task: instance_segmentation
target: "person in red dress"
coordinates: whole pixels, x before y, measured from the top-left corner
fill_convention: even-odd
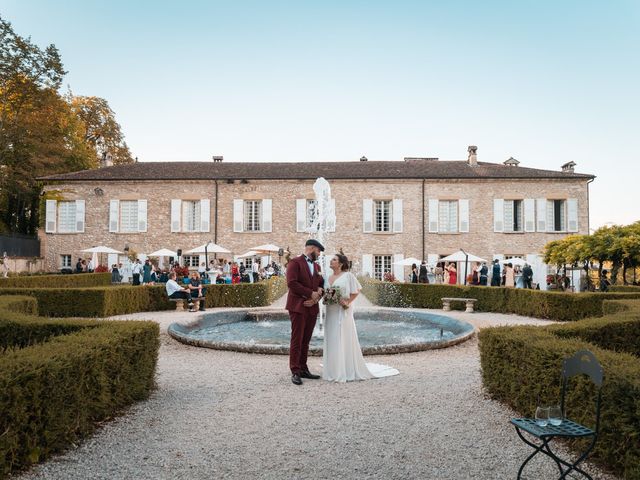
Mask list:
[[[231,269],[232,280],[232,284],[239,284],[241,279],[239,269],[237,262],[233,262]]]
[[[309,345],[316,322],[319,311],[318,303],[322,297],[324,280],[321,274],[319,266],[316,262],[317,258],[324,249],[321,243],[314,239],[308,239],[305,245],[304,254],[294,258],[288,263],[286,273],[287,284],[289,288],[286,305],[291,321],[291,335],[289,359],[289,364],[292,375],[291,380],[295,385],[302,385],[302,378],[311,379],[320,379],[319,375],[312,374],[307,365],[307,360]]]
[[[447,268],[449,272],[449,284],[454,285],[458,284],[457,283],[457,271],[454,263],[452,261]]]

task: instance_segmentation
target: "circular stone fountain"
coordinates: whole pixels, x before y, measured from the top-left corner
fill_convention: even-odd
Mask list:
[[[169,326],[168,333],[180,342],[196,346],[216,349],[267,354],[289,354],[290,322],[286,310],[250,309],[221,311],[203,315],[194,322],[187,325],[174,323]],[[470,324],[446,316],[428,313],[386,308],[372,308],[370,309],[357,309],[354,315],[360,343],[365,355],[413,352],[446,347],[468,340],[474,333],[474,328]],[[317,327],[309,347],[309,355],[322,355],[323,339]]]

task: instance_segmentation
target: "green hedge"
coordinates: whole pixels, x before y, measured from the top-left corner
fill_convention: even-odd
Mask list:
[[[474,298],[478,300],[474,308],[479,311],[509,313],[532,317],[568,321],[603,315],[603,301],[614,299],[631,299],[640,298],[640,293],[569,293],[499,287],[460,286],[437,284],[417,284],[382,282],[370,279],[361,279],[365,296],[374,304],[391,307],[428,308],[441,309],[442,305],[441,297]],[[454,302],[451,307],[464,310],[464,303]]]
[[[626,293],[635,293],[640,292],[640,286],[626,285],[613,285],[609,287],[609,291],[611,292]]]
[[[152,286],[116,286],[85,288],[60,288],[0,289],[0,295],[29,295],[37,299],[38,315],[49,317],[101,317],[147,311],[171,310],[176,308],[174,303],[169,301],[164,284]],[[267,306],[286,292],[286,281],[281,277],[275,277],[267,281],[252,284],[246,283],[234,285],[207,285],[206,302],[207,307],[248,307]]]
[[[106,286],[111,284],[111,273],[86,273],[81,274],[47,275],[0,278],[0,289],[9,288],[78,288],[83,287]]]
[[[640,478],[640,360],[638,356],[640,345],[640,302],[627,302],[624,310],[601,318],[581,320],[570,324],[558,324],[545,327],[504,327],[484,329],[479,332],[482,375],[485,388],[492,397],[509,405],[523,416],[533,417],[537,403],[558,403],[560,396],[560,376],[562,361],[582,348],[592,351],[604,367],[604,378],[600,436],[591,458],[625,478]],[[569,392],[567,411],[569,418],[593,427],[594,399],[588,380],[582,379]]]
[[[154,386],[154,376],[159,346],[159,326],[154,322],[97,322],[93,320],[56,320],[39,318],[16,312],[14,306],[34,304],[16,296],[9,299],[0,298],[0,428],[0,479],[66,448],[95,429],[97,423],[112,417],[124,407],[147,397]]]

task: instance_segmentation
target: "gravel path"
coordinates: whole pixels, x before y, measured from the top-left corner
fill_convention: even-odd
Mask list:
[[[171,322],[193,320],[195,313],[157,312],[123,316],[117,318],[150,318],[160,323],[162,331],[156,390],[148,401],[133,406],[76,448],[35,467],[18,479],[252,479],[362,479],[511,479],[530,450],[517,437],[508,420],[515,414],[499,403],[488,399],[482,391],[477,338],[451,348],[399,355],[375,356],[375,361],[399,368],[400,376],[346,384],[307,380],[301,388],[290,383],[286,357],[217,351],[186,346],[171,339],[165,332]],[[544,324],[548,322],[528,318],[496,314],[451,312],[452,316],[465,320],[480,328],[500,324]],[[553,462],[540,460],[528,465],[529,479],[557,478]],[[310,358],[310,369],[319,373],[321,358]],[[616,479],[587,466],[596,479]],[[359,306],[367,306],[364,298]]]

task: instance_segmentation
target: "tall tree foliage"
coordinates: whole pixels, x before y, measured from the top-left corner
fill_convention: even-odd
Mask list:
[[[85,101],[83,97],[61,96],[59,90],[65,73],[59,53],[53,44],[42,50],[28,39],[21,37],[14,32],[10,23],[0,17],[0,230],[31,234],[35,233],[39,222],[39,198],[43,186],[36,178],[47,175],[97,167],[99,155],[111,147],[120,164],[132,159],[113,114],[106,101],[92,97],[92,102]],[[92,135],[96,132],[101,132],[102,151]],[[99,105],[102,113],[100,117],[86,113],[99,109],[91,104]]]

